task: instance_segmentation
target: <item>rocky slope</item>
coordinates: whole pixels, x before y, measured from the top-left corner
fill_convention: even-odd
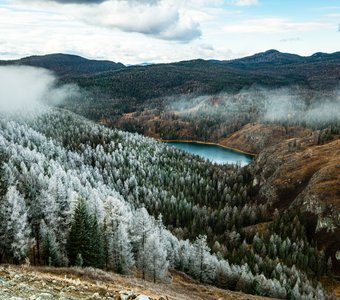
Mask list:
[[[131,299],[142,300],[167,300],[174,299],[178,300],[197,299],[207,300],[220,299],[256,300],[265,298],[240,293],[223,290],[209,286],[197,284],[183,275],[178,273],[173,273],[173,283],[161,283],[155,284],[138,279],[134,277],[120,276],[116,274],[94,269],[60,268],[41,268],[9,266],[0,266],[0,300],[20,300],[27,299],[31,300],[60,299],[66,300],[81,299],[104,299],[127,300]]]
[[[218,142],[223,145],[258,154],[257,158],[251,166],[255,177],[254,184],[259,188],[263,201],[271,202],[275,208],[282,212],[288,209],[297,209],[311,214],[315,224],[311,237],[317,240],[320,249],[324,250],[327,257],[332,256],[333,272],[340,274],[340,261],[336,258],[336,254],[340,249],[340,141],[339,136],[335,136],[330,140],[320,144],[320,132],[297,126],[287,127],[278,125],[262,124],[255,124],[248,124],[230,136]]]
[[[287,139],[275,144],[261,152],[251,167],[255,177],[254,183],[260,190],[260,194],[265,200],[273,203],[273,208],[278,208],[280,212],[289,209],[298,209],[314,216],[315,222],[315,228],[313,228],[313,238],[317,240],[320,249],[325,250],[326,255],[332,257],[333,271],[338,274],[340,271],[340,262],[336,257],[336,253],[340,248],[340,140],[337,136],[332,140],[320,145],[316,143],[318,133],[316,132],[304,138],[299,138]]]

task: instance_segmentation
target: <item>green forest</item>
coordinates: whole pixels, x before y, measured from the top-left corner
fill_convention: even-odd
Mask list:
[[[261,196],[254,181],[251,165],[242,168],[236,165],[218,165],[134,133],[128,133],[100,125],[62,109],[50,108],[27,114],[11,114],[2,116],[0,123],[0,160],[1,164],[0,201],[0,263],[21,263],[27,258],[35,265],[94,267],[129,275],[136,268],[143,278],[156,282],[168,280],[169,270],[176,269],[203,283],[213,284],[223,288],[282,299],[324,299],[328,297],[318,280],[332,270],[332,261],[323,251],[319,251],[311,233],[316,227],[315,219],[307,213],[294,209],[281,214]]]

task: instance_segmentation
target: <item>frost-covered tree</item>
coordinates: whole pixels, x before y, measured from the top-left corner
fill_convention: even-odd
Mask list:
[[[27,211],[24,199],[19,193],[15,186],[10,186],[1,204],[0,210],[1,218],[0,216],[1,224],[1,243],[5,253],[5,256],[13,258],[15,262],[21,262],[27,255],[31,245],[30,232],[30,228],[27,219]]]
[[[55,265],[66,265],[68,261],[67,249],[71,244],[70,263],[77,265],[103,266],[102,260],[104,247],[107,268],[111,262],[113,268],[120,271],[123,265],[122,255],[131,242],[133,257],[144,278],[146,273],[150,276],[145,254],[146,242],[149,247],[156,242],[148,240],[153,233],[158,231],[158,241],[164,251],[169,268],[177,268],[200,280],[235,290],[238,281],[242,278],[239,285],[254,273],[254,284],[261,281],[262,287],[252,291],[274,297],[282,297],[287,289],[287,297],[291,296],[296,284],[300,295],[307,297],[321,295],[322,289],[314,284],[315,275],[320,276],[326,272],[326,259],[309,239],[305,230],[309,225],[299,213],[290,210],[283,214],[276,214],[273,221],[270,216],[272,209],[267,203],[259,204],[253,176],[247,167],[215,165],[140,135],[123,132],[95,124],[64,110],[48,109],[37,114],[15,118],[3,115],[0,121],[0,208],[8,207],[8,202],[5,196],[9,188],[15,186],[21,198],[20,212],[26,228],[32,228],[30,237],[35,239],[35,247],[27,253],[32,258],[36,249],[41,248],[42,259],[40,263]],[[9,216],[8,210],[0,209],[0,255],[3,262],[12,262],[14,258],[12,248],[13,230],[7,231]],[[247,226],[269,221],[268,229],[261,233],[243,228]],[[78,196],[83,199],[87,211],[76,218],[75,208]],[[202,233],[206,234],[206,239],[193,240]],[[210,246],[216,254],[210,252]]]
[[[108,259],[108,267],[119,273],[128,274],[131,268],[134,264],[134,260],[132,251],[132,247],[130,242],[130,238],[127,231],[126,225],[124,223],[120,223],[113,234],[109,234],[108,239],[108,247],[107,251]]]
[[[134,212],[131,228],[131,237],[133,245],[137,258],[137,263],[139,267],[142,271],[142,278],[145,279],[145,275],[147,266],[146,256],[145,255],[145,251],[147,239],[153,229],[153,225],[149,215],[144,207],[139,209]]]
[[[152,279],[154,283],[158,280],[162,280],[164,278],[168,271],[169,262],[167,260],[167,253],[165,247],[165,245],[161,243],[160,238],[160,234],[158,230],[149,235],[146,240],[144,249],[141,254],[145,263],[146,272]]]
[[[214,277],[211,273],[215,273],[214,266],[211,265],[209,260],[210,256],[210,249],[208,245],[207,244],[207,237],[202,235],[201,235],[199,236],[198,236],[193,245],[193,249],[192,256],[193,256],[192,263],[192,272],[194,276],[202,282],[209,282],[209,278]]]

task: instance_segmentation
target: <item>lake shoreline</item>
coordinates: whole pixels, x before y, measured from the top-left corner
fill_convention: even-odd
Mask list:
[[[256,156],[256,154],[240,150],[235,148],[222,145],[222,144],[210,142],[205,142],[197,140],[175,140],[161,139],[157,139],[158,141],[166,143],[168,142],[179,143],[193,143],[207,145],[212,145],[216,146],[230,150],[240,153],[248,155],[254,157]]]

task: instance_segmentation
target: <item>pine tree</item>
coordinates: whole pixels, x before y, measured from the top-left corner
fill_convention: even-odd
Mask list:
[[[193,261],[193,270],[192,270],[195,277],[202,282],[205,282],[207,278],[208,262],[208,257],[210,250],[210,249],[207,244],[207,237],[203,235],[199,235],[196,239],[193,246],[194,246],[193,255],[195,259]]]
[[[67,247],[68,257],[71,265],[75,265],[78,254],[81,254],[83,261],[83,266],[91,266],[99,268],[103,267],[104,263],[104,252],[103,237],[102,232],[98,224],[96,217],[89,214],[84,200],[80,199],[77,204],[75,211],[73,220],[70,232],[67,243]]]
[[[60,266],[61,264],[60,256],[61,256],[55,236],[54,232],[51,229],[47,228],[46,224],[42,221],[40,226],[41,230],[42,250],[42,258],[45,264],[51,266]]]
[[[86,263],[91,266],[98,268],[102,268],[104,265],[105,260],[104,249],[104,244],[103,231],[98,223],[96,215],[89,217],[89,225],[87,229],[87,238],[89,241],[87,255],[86,259]]]
[[[76,205],[72,224],[67,243],[67,249],[69,261],[71,265],[75,265],[76,259],[79,253],[85,258],[88,253],[88,248],[90,240],[88,231],[90,227],[89,224],[89,215],[87,211],[86,205],[84,200],[80,199]],[[84,260],[84,264],[88,266],[88,261]]]

